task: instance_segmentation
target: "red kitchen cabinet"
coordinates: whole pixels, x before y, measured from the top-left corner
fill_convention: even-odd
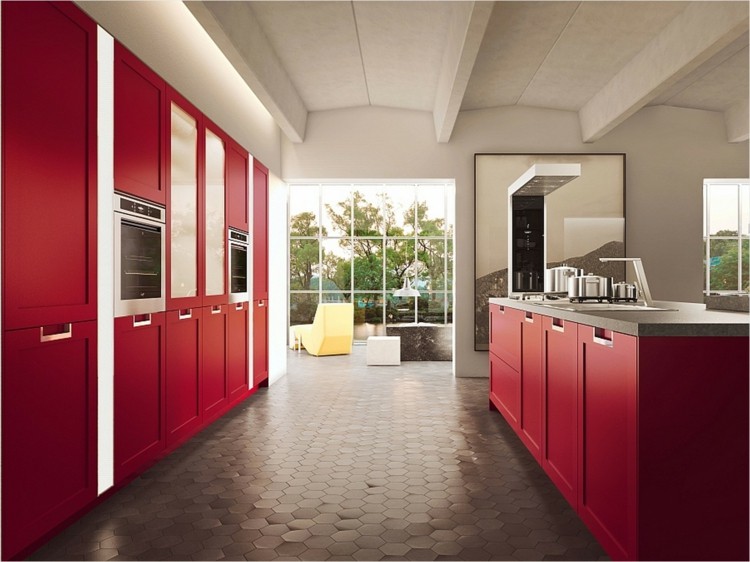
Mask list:
[[[227,371],[227,333],[228,329],[227,320],[227,305],[215,305],[203,308],[202,359],[202,386],[203,426],[216,418],[224,412],[228,404]]]
[[[166,389],[165,400],[166,422],[166,443],[168,447],[186,439],[200,429],[202,422],[202,383],[201,379],[202,367],[202,329],[203,325],[201,308],[195,308],[166,312]]]
[[[544,341],[543,346],[544,395],[543,404],[543,423],[542,466],[572,507],[577,508],[578,482],[578,421],[577,324],[557,318],[543,317]]]
[[[114,479],[117,484],[142,469],[155,460],[165,450],[165,411],[164,407],[165,387],[165,312],[115,318],[114,377]]]
[[[525,314],[519,310],[495,304],[490,304],[490,351],[516,371],[521,371],[521,345],[522,324]]]
[[[578,325],[578,513],[613,559],[636,559],[636,460],[636,440],[637,338],[589,326]]]
[[[228,210],[228,226],[238,229],[249,234],[249,199],[248,176],[249,172],[248,153],[234,141],[229,141],[227,145],[227,188]]]
[[[501,359],[491,352],[490,355],[490,398],[492,403],[516,432],[519,432],[520,402],[520,391],[521,377],[520,373],[509,366]]]
[[[166,205],[165,167],[167,143],[165,136],[167,124],[166,84],[160,77],[120,44],[115,41],[114,96],[114,183],[115,189],[162,205]]]
[[[97,498],[97,424],[96,321],[75,323],[3,332],[2,383],[2,558],[6,560],[17,556],[32,543]]]
[[[267,384],[268,376],[268,312],[267,301],[261,300],[253,301],[253,386],[257,388],[260,385]]]
[[[268,300],[268,294],[268,169],[255,158],[253,164],[253,270],[253,300]]]
[[[11,329],[96,319],[96,287],[97,101],[96,24],[71,3],[25,2],[2,2],[2,90],[3,328]]]
[[[230,304],[228,310],[227,370],[228,392],[229,401],[233,404],[245,397],[249,392],[249,303],[243,302]]]
[[[518,432],[521,439],[540,464],[541,463],[542,435],[543,373],[542,366],[542,332],[543,316],[526,311],[522,325],[522,344],[520,392],[520,407]]]

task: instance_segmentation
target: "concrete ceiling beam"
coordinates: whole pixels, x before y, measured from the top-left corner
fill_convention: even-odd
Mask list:
[[[458,3],[455,7],[443,56],[442,65],[438,82],[433,113],[437,141],[443,143],[449,142],[461,105],[494,4],[495,2],[479,1],[475,2]]]
[[[748,26],[748,4],[744,2],[692,2],[676,17],[579,110],[579,117],[583,142],[595,142],[650,102],[655,99],[747,32]]]
[[[293,142],[300,143],[304,141],[308,111],[298,92],[248,4],[244,2],[209,2],[198,1],[184,3],[215,42],[240,75],[275,119],[283,133]]]

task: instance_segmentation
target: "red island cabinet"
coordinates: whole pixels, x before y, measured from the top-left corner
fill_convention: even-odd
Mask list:
[[[27,547],[93,501],[97,494],[97,430],[96,321],[90,321],[50,327],[8,331],[3,334],[2,418],[2,559],[14,559]]]
[[[557,318],[544,317],[543,322],[544,340],[543,349],[544,381],[543,414],[542,467],[574,509],[577,505],[578,483],[578,441],[577,334],[577,324]]]
[[[206,425],[224,413],[228,405],[227,370],[227,355],[228,321],[227,305],[214,305],[203,308],[202,359],[202,405],[203,425]]]
[[[115,189],[162,205],[166,205],[166,154],[167,142],[165,138],[167,124],[166,86],[165,82],[155,73],[119,43],[115,42],[114,85],[114,183]]]
[[[527,438],[526,413],[533,414],[533,406],[526,403],[527,394],[534,394],[534,366],[542,364],[542,467],[613,559],[636,560],[746,560],[748,556],[748,453],[748,392],[749,350],[748,336],[676,335],[634,336],[556,318],[542,316],[542,343],[539,355],[534,351],[535,336],[526,311],[521,338],[521,407],[519,435],[534,454]],[[490,369],[499,360],[490,352]],[[518,349],[506,351],[513,356]]]
[[[165,448],[165,411],[164,406],[165,384],[165,312],[115,318],[114,377],[114,481],[118,483],[141,470],[158,458]]]
[[[202,332],[203,325],[202,308],[194,308],[166,312],[166,398],[165,402],[166,444],[170,447],[188,438],[200,429],[202,422]]]
[[[541,462],[542,444],[543,373],[542,366],[542,331],[543,316],[525,311],[522,326],[522,340],[520,397],[519,436],[538,462]]]
[[[618,559],[634,559],[636,551],[636,498],[637,422],[636,418],[637,380],[637,337],[583,325],[578,325],[578,338],[578,513],[613,558]]]
[[[504,306],[492,304],[490,308],[490,406],[497,408],[516,432],[520,430],[519,422],[520,414],[521,388],[521,357],[523,312]]]
[[[228,396],[230,403],[234,404],[249,394],[249,317],[250,311],[248,302],[230,304],[228,312],[227,370]]]

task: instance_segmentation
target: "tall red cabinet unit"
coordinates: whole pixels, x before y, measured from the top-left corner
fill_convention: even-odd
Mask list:
[[[166,445],[165,422],[165,346],[166,319],[164,312],[114,318],[114,482],[119,483],[146,467],[163,453]],[[166,122],[166,82],[120,44],[115,41],[114,56],[114,185],[116,190],[162,205],[166,205],[166,152],[168,144]]]
[[[96,24],[70,3],[2,2],[2,178],[3,222],[2,509],[2,558],[22,556],[30,546],[96,497],[96,223],[97,101]]]
[[[253,166],[253,386],[267,385],[268,379],[268,169],[255,158]]]

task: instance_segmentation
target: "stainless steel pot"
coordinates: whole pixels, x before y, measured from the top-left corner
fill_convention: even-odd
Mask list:
[[[637,301],[638,297],[638,292],[637,287],[635,284],[624,282],[618,282],[613,285],[613,289],[612,296],[613,300]]]
[[[568,289],[568,278],[583,275],[583,271],[584,270],[564,265],[556,267],[550,268],[545,271],[545,292],[554,293],[565,293]]]
[[[568,278],[568,296],[572,301],[575,300],[581,301],[589,299],[593,299],[601,301],[610,299],[612,295],[613,281],[611,277],[606,277],[594,275],[585,275]]]

